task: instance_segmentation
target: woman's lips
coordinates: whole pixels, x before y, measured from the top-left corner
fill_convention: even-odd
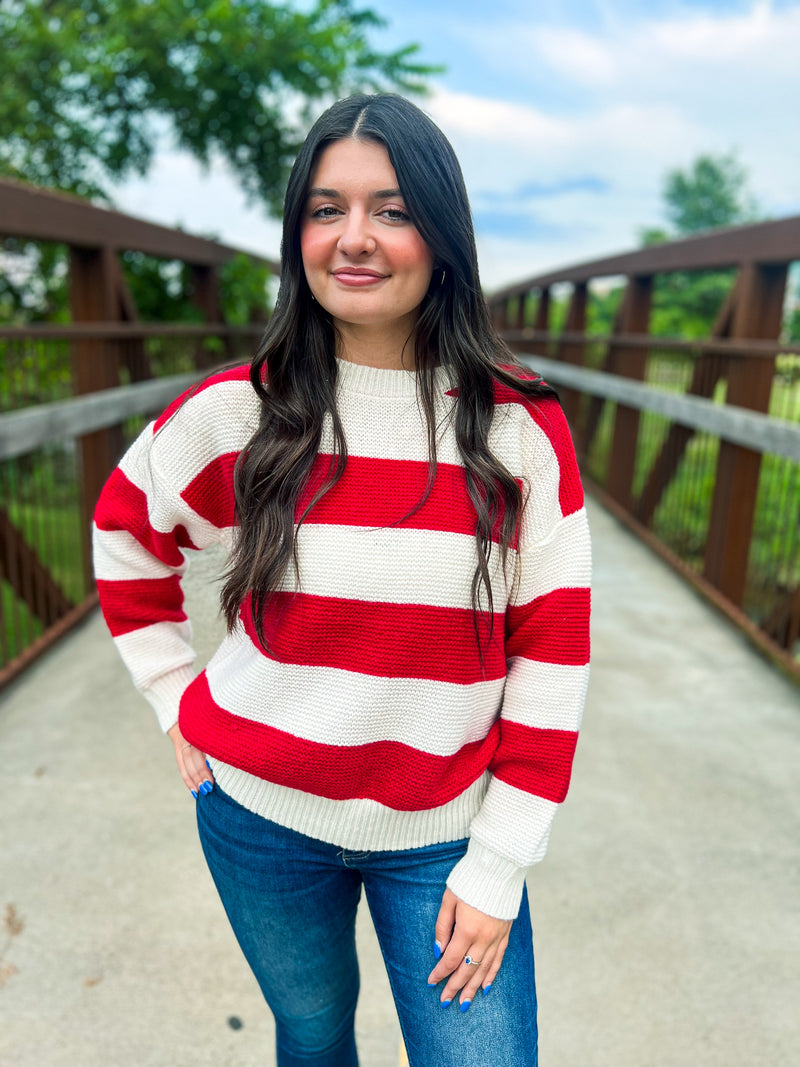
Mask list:
[[[361,287],[377,283],[385,279],[387,276],[374,271],[360,269],[341,269],[333,272],[333,276],[344,285],[352,287]]]

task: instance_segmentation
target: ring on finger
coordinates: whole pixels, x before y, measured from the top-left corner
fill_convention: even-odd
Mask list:
[[[483,961],[473,959],[469,954],[464,957],[464,962],[469,966],[478,966]]]

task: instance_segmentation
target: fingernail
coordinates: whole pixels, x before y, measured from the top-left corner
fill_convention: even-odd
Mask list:
[[[430,981],[427,983],[429,988],[435,987],[439,984],[436,982],[430,982]]]
[[[211,782],[206,780],[201,783],[200,788],[201,792],[206,795],[211,792],[213,787]]]
[[[191,794],[194,799],[197,800],[198,798],[198,792],[194,790],[191,790]]]
[[[205,763],[209,770],[213,769],[212,768],[207,758],[205,761]]]
[[[441,957],[442,951],[440,943],[435,939],[434,946],[434,951],[435,959],[437,960]]]
[[[484,996],[488,994],[491,988],[491,983],[490,983],[483,988],[483,994]]]
[[[463,1013],[469,1009],[471,1002],[470,1000],[466,1000],[460,1003],[460,1011]]]
[[[447,999],[449,1000],[440,1001],[440,1005],[443,1009],[448,1007],[451,1003],[451,999]]]

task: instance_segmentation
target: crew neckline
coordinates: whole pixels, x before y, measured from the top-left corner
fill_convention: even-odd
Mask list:
[[[417,396],[417,373],[413,370],[381,368],[351,362],[337,357],[337,387],[345,392],[390,397]],[[440,366],[434,371],[438,383],[447,381],[444,369]]]

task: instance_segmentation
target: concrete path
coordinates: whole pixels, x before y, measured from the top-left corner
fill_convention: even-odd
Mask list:
[[[570,796],[556,823],[548,858],[530,876],[537,961],[542,1067],[795,1067],[800,1061],[800,691],[777,675],[740,637],[598,506],[591,506],[596,572],[592,683]],[[170,745],[160,736],[149,708],[131,688],[99,616],[92,617],[2,697],[0,716],[0,1067],[270,1067],[274,1062],[271,1019],[233,941],[195,839],[192,801],[176,774]],[[367,919],[359,929],[364,984],[357,1026],[363,1067],[397,1067],[399,1033],[382,964]],[[216,560],[194,560],[189,596],[197,619],[207,618],[197,644],[206,657],[218,635],[209,582]]]

